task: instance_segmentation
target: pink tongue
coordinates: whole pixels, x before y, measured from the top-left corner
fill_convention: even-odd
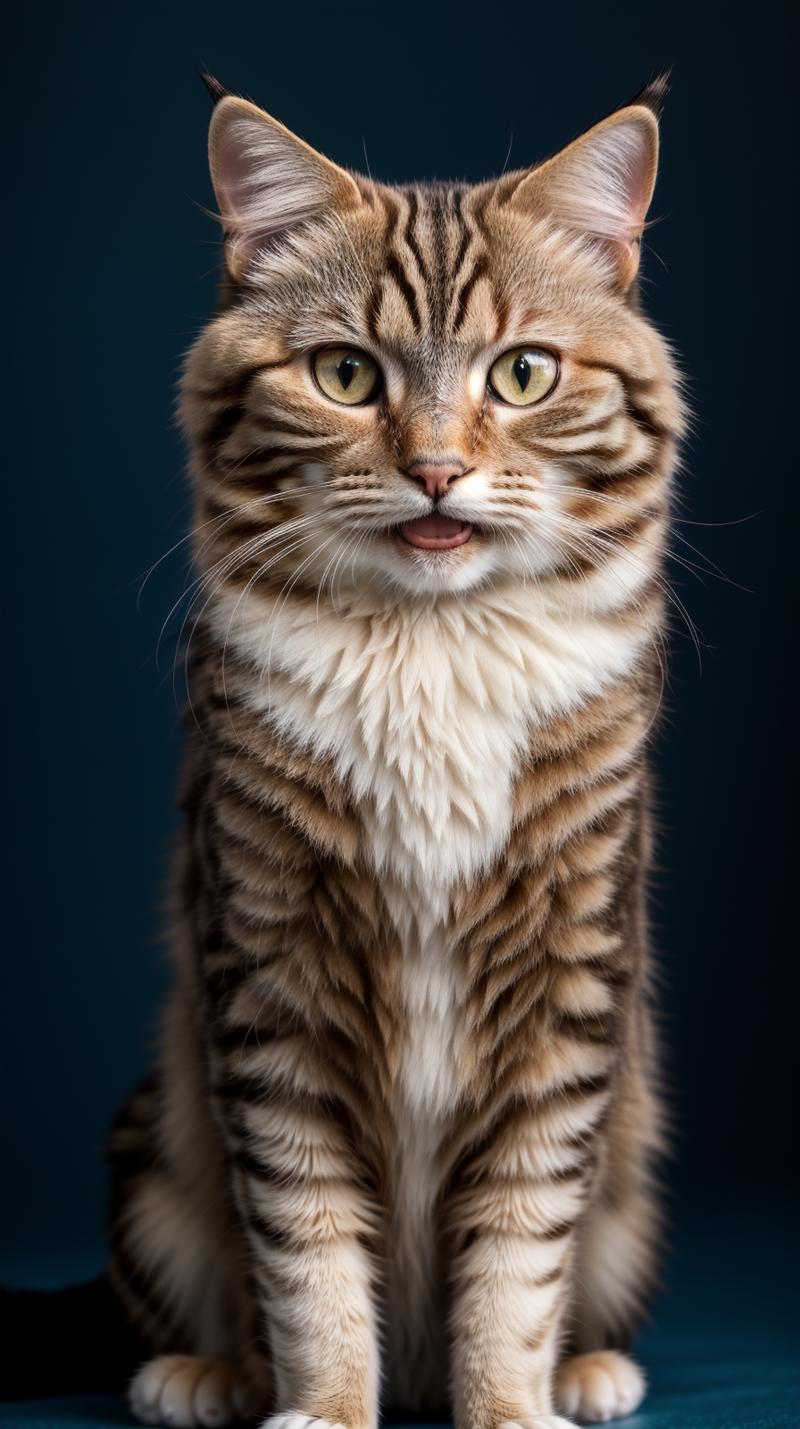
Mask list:
[[[451,539],[460,535],[464,526],[463,521],[448,518],[434,514],[430,514],[405,524],[402,528],[404,534],[420,536],[424,539]]]

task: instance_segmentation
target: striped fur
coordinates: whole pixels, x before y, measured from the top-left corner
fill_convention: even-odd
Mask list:
[[[112,1279],[160,1356],[136,1378],[131,1402],[145,1422],[217,1423],[258,1404],[276,1429],[319,1423],[374,1429],[379,1405],[453,1410],[458,1429],[558,1425],[554,1407],[595,1419],[626,1412],[642,1397],[641,1373],[620,1353],[654,1274],[658,1224],[650,1170],[661,1139],[649,1002],[643,882],[650,856],[646,749],[658,705],[670,475],[682,422],[675,375],[663,342],[639,311],[632,283],[655,164],[655,95],[645,95],[542,167],[481,185],[383,186],[343,173],[243,100],[219,99],[210,152],[227,238],[229,273],[222,308],[192,350],[183,385],[183,414],[192,454],[197,582],[190,643],[185,824],[174,895],[174,980],[156,1075],[123,1112],[113,1134]],[[551,395],[532,408],[504,406],[487,393],[487,372],[500,353],[527,344],[558,354],[559,380]],[[308,356],[326,344],[359,348],[380,363],[385,387],[375,403],[336,405],[314,386]],[[436,510],[474,531],[457,549],[411,548],[397,528],[430,512],[431,500],[408,470],[423,460],[459,470]]]

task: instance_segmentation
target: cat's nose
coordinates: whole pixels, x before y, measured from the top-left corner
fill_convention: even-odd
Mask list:
[[[434,502],[444,495],[450,484],[466,473],[468,467],[459,459],[444,458],[436,460],[417,460],[406,468],[407,474],[422,486]]]

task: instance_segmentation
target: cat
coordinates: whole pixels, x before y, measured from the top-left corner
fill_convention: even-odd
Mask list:
[[[659,705],[667,594],[663,574],[672,474],[684,422],[675,365],[637,298],[639,248],[656,176],[661,80],[540,165],[479,184],[383,185],[339,168],[258,108],[211,81],[210,165],[226,242],[221,308],[191,350],[181,390],[194,493],[195,602],[187,663],[190,716],[172,924],[174,972],[156,1070],[121,1113],[112,1134],[111,1282],[154,1354],[132,1380],[131,1407],[145,1424],[212,1425],[263,1414],[270,1429],[375,1429],[380,1407],[453,1415],[457,1429],[558,1429],[567,1419],[604,1420],[631,1412],[644,1396],[644,1374],[624,1351],[657,1267],[660,1222],[653,1172],[663,1142],[644,907],[650,844],[647,749]]]

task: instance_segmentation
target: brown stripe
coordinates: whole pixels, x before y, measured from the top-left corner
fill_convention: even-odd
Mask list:
[[[421,331],[422,323],[416,294],[396,254],[392,251],[387,258],[387,269],[389,274],[395,282],[405,301],[414,327],[417,332]]]
[[[418,200],[416,192],[412,190],[408,197],[409,207],[409,213],[404,232],[404,240],[413,255],[421,275],[427,284],[430,280],[429,271],[423,257],[414,232],[418,213]]]
[[[465,321],[470,298],[476,284],[488,271],[488,259],[484,253],[477,260],[470,275],[464,283],[458,296],[456,308],[457,308],[453,331],[457,333]]]

